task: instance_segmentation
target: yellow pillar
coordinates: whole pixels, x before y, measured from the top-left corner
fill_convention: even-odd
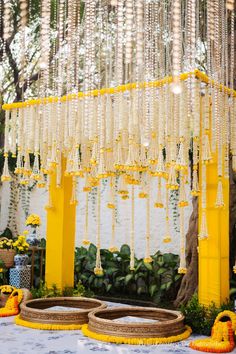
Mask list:
[[[208,305],[213,301],[216,305],[220,305],[224,301],[229,298],[229,178],[222,178],[224,201],[225,205],[224,208],[215,208],[215,204],[217,192],[217,185],[218,181],[217,172],[217,155],[216,153],[212,156],[213,158],[212,163],[206,165],[206,195],[207,205],[206,212],[209,238],[205,240],[199,240],[199,277],[198,290],[200,303]],[[202,210],[201,205],[201,196],[199,199],[199,229],[200,231],[201,219],[201,214]],[[200,165],[200,182],[201,180],[201,163]]]
[[[51,196],[52,208],[48,209],[47,216],[47,226],[46,249],[46,269],[45,280],[48,287],[52,286],[52,284],[56,284],[61,289],[74,286],[74,260],[75,238],[76,206],[70,204],[70,202],[72,191],[72,176],[64,176],[64,173],[66,165],[66,159],[62,158],[62,168],[61,187],[56,187],[56,174],[54,170],[50,177],[50,183],[49,192]]]

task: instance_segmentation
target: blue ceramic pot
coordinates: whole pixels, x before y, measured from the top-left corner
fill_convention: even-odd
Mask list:
[[[30,246],[34,246],[34,247],[39,245],[40,243],[40,241],[37,236],[36,230],[34,227],[31,232],[31,233],[28,234],[26,240],[26,241]]]
[[[29,259],[28,255],[24,254],[17,254],[17,256],[16,254],[14,258],[15,266],[16,268],[20,268],[25,267],[28,265]]]

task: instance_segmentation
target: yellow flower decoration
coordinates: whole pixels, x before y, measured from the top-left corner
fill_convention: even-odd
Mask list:
[[[171,237],[167,235],[167,237],[166,235],[163,239],[163,243],[170,243],[172,241]]]
[[[109,251],[113,253],[118,252],[118,248],[114,246],[113,246],[109,248]]]
[[[85,247],[86,246],[90,245],[91,242],[89,240],[85,239],[82,241],[82,243]]]
[[[120,344],[139,345],[151,345],[166,344],[184,340],[185,339],[186,339],[191,335],[192,331],[190,327],[186,326],[185,329],[184,333],[175,336],[165,337],[143,338],[135,338],[111,336],[109,335],[97,333],[92,331],[88,329],[88,325],[86,323],[82,328],[82,333],[86,336],[90,338],[105,342],[112,343]]]
[[[96,275],[100,275],[100,276],[104,274],[104,273],[102,268],[94,268],[94,274]]]
[[[178,269],[178,273],[181,274],[186,274],[187,273],[187,269],[184,267],[179,267]]]
[[[44,324],[27,321],[21,319],[20,316],[21,315],[19,315],[15,317],[15,324],[20,326],[27,327],[32,329],[47,330],[80,330],[82,327],[82,325],[76,324],[61,325],[57,324]]]
[[[34,226],[40,226],[41,222],[40,217],[36,214],[31,214],[31,216],[30,214],[26,220],[26,225],[29,226],[29,225]]]
[[[111,209],[115,209],[115,205],[112,203],[108,203],[107,206],[107,208]]]

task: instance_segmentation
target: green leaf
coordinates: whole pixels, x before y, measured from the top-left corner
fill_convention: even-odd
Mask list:
[[[174,282],[170,281],[166,283],[166,290],[169,290],[170,286],[171,287],[173,283]]]
[[[112,288],[112,284],[106,284],[106,291],[109,292]]]
[[[162,290],[166,290],[166,283],[165,283],[161,285],[160,289]]]
[[[144,266],[149,270],[151,271],[152,269],[152,264],[151,263],[147,263],[143,262]]]
[[[151,297],[153,297],[154,294],[158,288],[156,284],[152,285],[149,287],[149,292]]]
[[[96,255],[97,251],[97,249],[95,245],[91,243],[89,246],[88,251],[89,254],[92,255]]]
[[[95,275],[91,274],[93,275],[90,275],[88,281],[89,285],[91,285],[95,278]]]
[[[166,268],[160,268],[157,272],[157,274],[161,275],[165,273],[167,270]]]
[[[123,255],[130,256],[130,247],[126,244],[125,244],[121,246],[120,251],[121,257]]]
[[[127,285],[130,281],[131,280],[133,279],[133,274],[129,274],[125,276],[125,285]]]
[[[140,286],[139,288],[138,286],[137,293],[138,295],[139,293],[139,295],[146,292],[146,290],[144,286]]]
[[[175,281],[177,281],[183,276],[180,274],[176,274],[174,278]]]
[[[116,267],[112,268],[105,269],[107,270],[105,271],[107,275],[111,275],[117,272],[118,270],[119,272],[119,268],[114,268]]]

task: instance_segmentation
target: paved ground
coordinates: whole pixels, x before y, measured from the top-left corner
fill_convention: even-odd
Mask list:
[[[14,325],[14,318],[0,318],[0,354],[90,354],[94,353],[99,354],[105,353],[120,354],[160,354],[175,353],[188,354],[193,353],[197,354],[198,352],[190,349],[188,346],[190,340],[197,337],[191,337],[188,340],[167,345],[151,346],[133,346],[108,344],[89,339],[82,335],[81,331],[43,331],[30,329]]]

